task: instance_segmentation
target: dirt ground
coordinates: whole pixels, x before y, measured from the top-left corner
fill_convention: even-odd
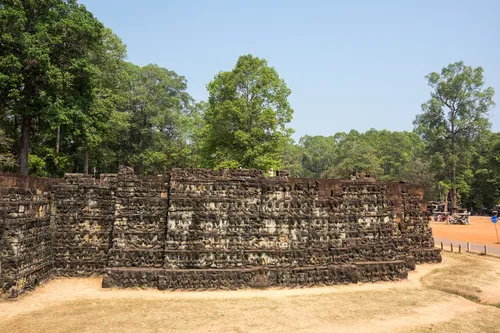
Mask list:
[[[443,238],[451,240],[458,240],[468,242],[479,243],[500,248],[500,244],[495,244],[497,241],[494,224],[491,222],[490,217],[471,216],[471,223],[468,225],[455,225],[447,224],[444,222],[437,222],[431,221],[430,225],[432,228],[434,237]],[[500,236],[500,225],[497,225],[497,227]]]
[[[101,279],[60,279],[54,280],[15,301],[0,301],[0,331],[12,333],[23,332],[132,332],[136,333],[155,332],[454,332],[500,332],[500,259],[468,254],[443,253],[444,259],[442,264],[418,265],[416,271],[411,272],[407,281],[308,288],[228,291],[182,292],[167,292],[149,289],[125,290],[100,288]]]

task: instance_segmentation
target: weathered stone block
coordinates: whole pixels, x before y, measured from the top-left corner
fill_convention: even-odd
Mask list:
[[[66,174],[64,182],[52,180],[45,183],[39,180],[0,177],[0,289],[5,293],[15,296],[54,276],[84,276],[105,274],[103,287],[156,287],[160,289],[231,289],[253,287],[314,285],[384,281],[406,278],[408,270],[420,263],[441,261],[440,251],[433,248],[433,240],[423,208],[421,187],[400,183],[383,183],[364,177],[353,180],[266,178],[260,172],[253,170],[174,169],[168,176],[136,177],[130,168],[121,168],[119,174],[103,174],[99,179],[79,174]],[[18,187],[2,187],[22,184]]]

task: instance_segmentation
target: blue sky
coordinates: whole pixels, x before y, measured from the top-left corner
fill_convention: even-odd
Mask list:
[[[129,61],[142,65],[154,63],[174,71],[188,79],[188,92],[197,100],[207,99],[206,84],[221,70],[231,70],[240,55],[250,54],[267,59],[269,64],[275,68],[291,90],[290,102],[295,111],[291,127],[295,129],[295,140],[304,135],[330,135],[340,131],[378,129],[411,130],[414,117],[420,110],[420,105],[428,99],[430,91],[424,76],[453,62],[463,60],[468,66],[483,66],[487,85],[493,86],[497,91],[496,101],[500,104],[500,1],[427,0],[329,1],[262,1],[212,0],[208,1],[116,0],[79,0],[100,20],[122,38],[128,49]],[[494,131],[500,131],[500,105],[490,113]]]

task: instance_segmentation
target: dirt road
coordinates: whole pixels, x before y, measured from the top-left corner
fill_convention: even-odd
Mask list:
[[[430,225],[433,231],[433,235],[435,238],[460,241],[486,245],[489,247],[495,247],[500,249],[500,244],[495,244],[497,241],[494,223],[491,222],[489,217],[483,217],[471,216],[471,224],[467,225],[453,225],[442,222],[431,222]],[[500,234],[500,225],[497,225],[498,231]]]

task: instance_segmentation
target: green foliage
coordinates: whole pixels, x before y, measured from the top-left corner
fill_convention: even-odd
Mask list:
[[[116,172],[119,164],[133,165],[138,173],[161,173],[174,166],[200,166],[201,133],[205,103],[195,103],[186,92],[187,85],[184,77],[155,65],[141,67],[125,63],[126,48],[118,37],[100,23],[82,6],[75,1],[51,0],[30,1],[12,0],[0,6],[0,125],[5,131],[5,141],[0,148],[2,170],[12,166],[12,156],[8,154],[16,140],[14,153],[21,161],[21,171],[43,176],[61,176],[66,172],[91,171],[95,168],[99,172]]]
[[[423,140],[414,132],[392,132],[385,130],[378,131],[373,128],[363,134],[353,130],[348,133],[340,132],[328,137],[320,136],[305,136],[301,138],[298,145],[294,145],[287,150],[293,152],[285,155],[284,168],[296,170],[296,176],[309,177],[348,178],[355,172],[366,172],[382,180],[399,180],[406,179],[417,180],[417,171],[413,169],[415,160],[421,161],[418,167],[418,173],[427,176],[430,172],[428,164],[422,161],[422,155],[424,148]]]
[[[93,50],[89,50],[88,56],[90,60],[88,69],[90,74],[87,78],[90,89],[86,95],[80,97],[86,101],[71,107],[66,107],[62,104],[56,104],[51,109],[52,117],[43,119],[46,131],[38,131],[37,138],[31,150],[46,161],[48,170],[51,175],[61,176],[63,172],[74,171],[82,171],[84,154],[89,154],[94,165],[101,159],[103,154],[102,145],[106,138],[114,131],[112,119],[121,97],[119,93],[124,81],[124,59],[126,55],[125,47],[119,38],[108,29],[104,29],[102,40]],[[60,131],[59,151],[57,151],[57,131],[58,127]],[[74,170],[76,164],[77,170]]]
[[[494,133],[488,132],[479,139],[475,147],[470,168],[468,171],[468,186],[460,192],[462,201],[467,207],[476,208],[491,208],[500,203],[499,199],[500,195],[500,133]]]
[[[424,199],[429,201],[434,200],[441,200],[440,195],[441,197],[442,188],[439,184],[435,182],[435,174],[432,172],[428,162],[426,162],[422,157],[418,157],[413,160],[410,163],[403,173],[401,179],[408,181],[409,183],[422,185],[425,189],[424,194]]]
[[[432,89],[430,100],[422,105],[422,113],[417,116],[414,122],[415,129],[424,139],[426,146],[426,154],[432,161],[433,170],[436,174],[436,180],[446,183],[450,189],[452,206],[456,208],[458,192],[467,192],[471,176],[471,163],[479,138],[486,133],[490,125],[487,116],[488,111],[494,104],[493,100],[494,92],[493,88],[484,86],[483,71],[481,67],[473,68],[465,65],[461,62],[457,62],[442,69],[441,74],[434,72],[426,76],[429,85]]]
[[[376,149],[368,143],[362,140],[356,139],[350,139],[348,138],[343,140],[339,143],[338,152],[334,162],[334,166],[329,168],[323,175],[323,177],[349,179],[351,175],[357,172],[363,172],[375,176],[380,176],[383,171],[380,166],[380,162],[376,155]]]
[[[218,168],[234,168],[241,167],[265,170],[279,167],[283,158],[284,149],[293,131],[285,126],[291,121],[293,111],[287,99],[290,94],[289,89],[274,68],[268,66],[266,60],[248,55],[240,57],[234,69],[229,72],[221,72],[216,75],[213,81],[208,84],[209,98],[208,107],[204,115],[205,125],[203,131],[203,139],[202,150],[204,166]]]
[[[47,164],[45,160],[36,155],[34,155],[30,154],[29,157],[28,161],[30,170],[35,174],[40,177],[48,177],[49,175],[47,171]]]
[[[289,173],[290,177],[296,178],[299,177],[310,177],[310,173],[304,168],[303,163],[303,158],[305,150],[301,145],[297,145],[293,140],[294,139],[289,139],[288,143],[285,146],[283,160],[281,165],[281,169],[286,169]]]
[[[146,174],[157,173],[163,173],[172,167],[193,166],[192,147],[191,143],[196,141],[195,137],[199,132],[194,129],[201,126],[199,122],[202,106],[194,104],[193,100],[186,91],[187,85],[185,78],[173,72],[155,65],[149,65],[142,67],[127,63],[126,70],[126,80],[128,84],[123,90],[124,97],[118,101],[117,106],[118,111],[110,118],[113,130],[104,146],[105,153],[102,158],[108,160],[105,167],[109,169],[111,165],[125,164],[133,166],[137,172]]]
[[[21,120],[21,134],[26,140],[21,139],[20,151],[21,171],[27,175],[27,159],[34,132],[42,133],[40,139],[48,138],[44,134],[53,123],[69,118],[75,123],[85,121],[88,116],[84,112],[90,108],[92,98],[94,69],[89,54],[98,47],[103,38],[104,27],[82,6],[75,1],[51,0],[30,1],[26,0],[9,0],[0,8],[0,34],[3,38],[0,46],[0,108],[5,128],[9,128],[11,136],[17,133],[17,120]]]
[[[403,179],[414,160],[421,156],[424,149],[424,144],[420,137],[415,133],[406,131],[400,132],[392,132],[385,130],[379,131],[372,129],[363,134],[364,142],[371,145],[375,149],[374,153],[378,160],[381,170],[378,171],[373,169],[372,173],[378,175],[380,179],[390,181]]]
[[[304,171],[304,176],[311,177],[315,177],[319,178],[324,172],[327,169],[333,164],[337,151],[337,139],[333,136],[326,137],[322,136],[311,136],[307,135],[298,140],[303,152],[301,160]]]
[[[187,93],[187,80],[173,71],[152,64],[142,67],[126,62],[126,47],[112,31],[106,28],[75,0],[4,0],[0,6],[0,172],[11,172],[19,166],[21,172],[48,177],[83,171],[116,172],[120,164],[131,165],[139,175],[164,173],[174,167],[288,169],[292,177],[319,177],[348,178],[355,172],[365,172],[387,181],[405,180],[425,186],[427,199],[443,200],[450,193],[453,207],[459,198],[469,208],[490,208],[500,201],[500,134],[489,132],[488,110],[493,106],[494,89],[484,86],[482,67],[473,68],[458,62],[425,76],[431,89],[431,98],[422,105],[422,111],[414,120],[414,132],[379,130],[341,132],[328,136],[304,136],[296,143],[290,138],[293,130],[287,127],[292,118],[293,111],[288,100],[290,90],[274,68],[270,67],[265,60],[249,55],[241,56],[231,71],[218,73],[207,86],[209,97],[208,102],[196,101]]]
[[[202,134],[204,125],[204,115],[208,106],[206,102],[200,101],[189,106],[188,110],[188,114],[184,117],[183,128],[185,135],[186,142],[185,147],[183,162],[182,166],[189,167],[200,167],[202,164],[202,157],[201,153],[203,142],[203,138]]]
[[[4,172],[9,171],[15,166],[15,159],[12,153],[11,152],[12,140],[9,138],[5,136],[5,132],[1,129],[0,130],[0,172]]]

